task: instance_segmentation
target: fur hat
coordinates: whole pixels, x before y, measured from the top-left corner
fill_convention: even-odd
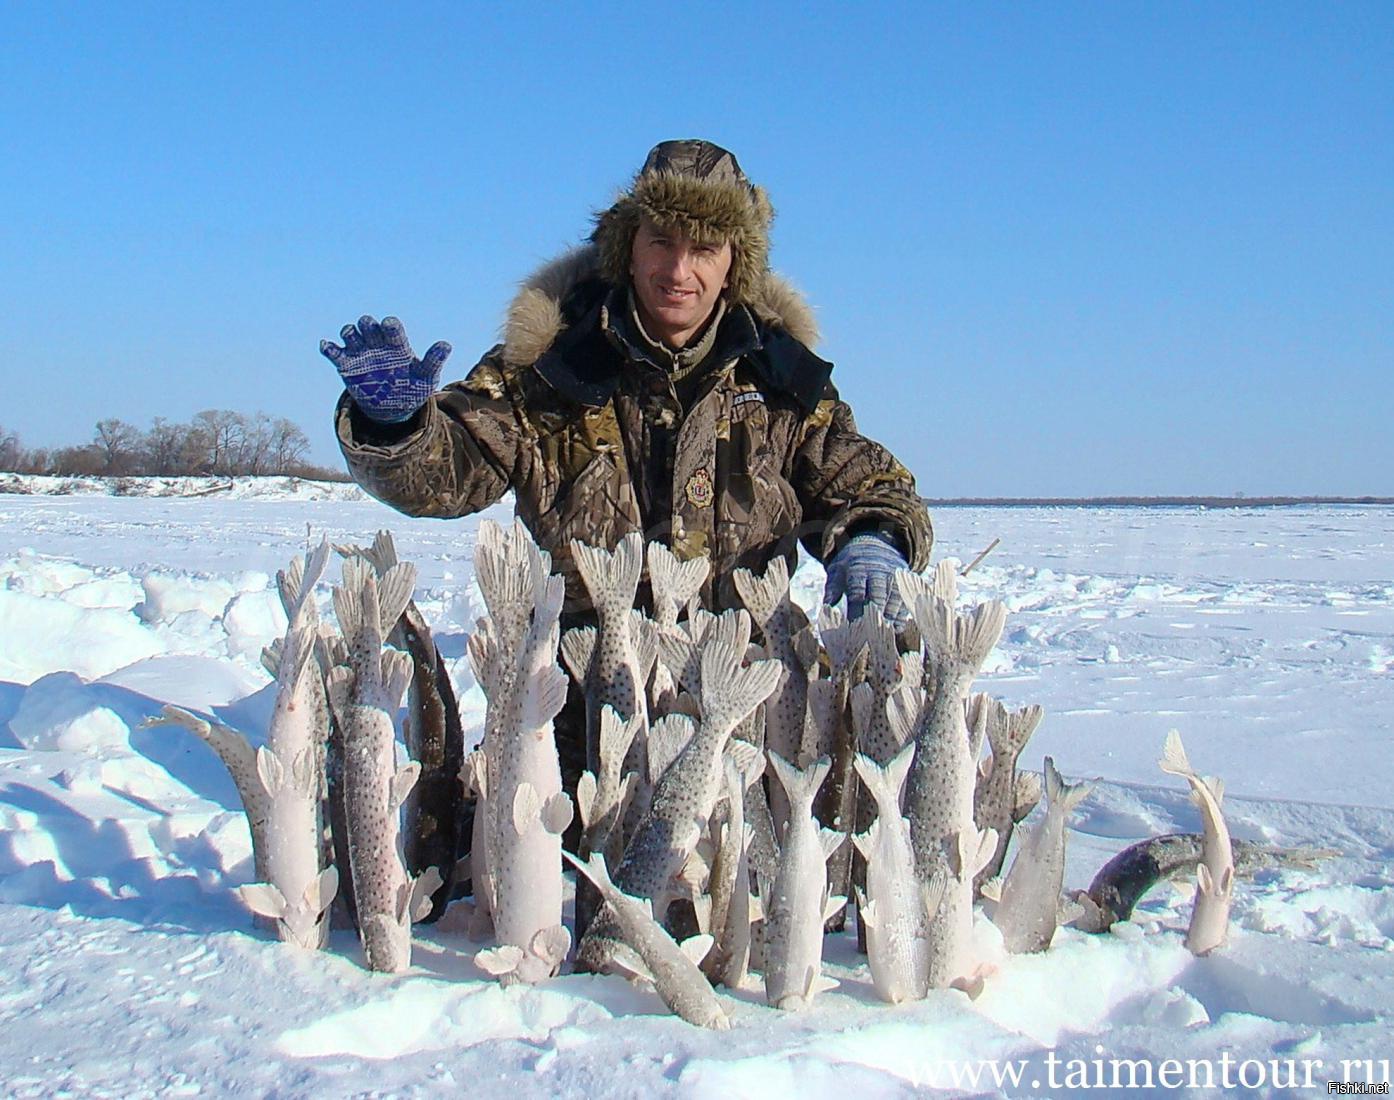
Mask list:
[[[749,304],[768,272],[769,228],[774,212],[765,191],[747,180],[733,154],[710,142],[692,139],[667,141],[654,147],[630,187],[610,208],[598,214],[592,240],[599,249],[602,272],[607,281],[620,286],[629,280],[633,239],[644,215],[661,228],[677,230],[703,244],[729,241],[734,252],[726,295],[730,302]]]

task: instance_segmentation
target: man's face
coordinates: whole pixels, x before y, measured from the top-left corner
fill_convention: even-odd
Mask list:
[[[682,348],[710,317],[727,282],[732,262],[732,250],[729,243],[700,244],[674,230],[662,229],[644,217],[636,233],[632,247],[630,271],[641,319],[649,334],[675,349]]]

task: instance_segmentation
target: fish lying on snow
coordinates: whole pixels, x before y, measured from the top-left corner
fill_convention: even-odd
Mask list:
[[[781,847],[778,873],[766,896],[762,889],[765,909],[765,980],[767,1004],[783,1009],[799,1010],[808,1007],[820,991],[837,986],[835,981],[821,976],[824,923],[847,902],[845,897],[831,897],[827,885],[826,860],[847,835],[818,827],[811,806],[832,762],[824,756],[802,771],[773,751],[767,752],[769,763],[788,799],[790,812]]]
[[[1092,784],[1065,784],[1049,755],[1043,768],[1047,810],[1041,821],[1030,831],[1021,845],[1005,878],[991,881],[984,886],[984,896],[997,902],[991,918],[1002,933],[1004,945],[1012,953],[1040,952],[1049,947],[1059,921],[1065,864],[1066,837],[1069,813],[1092,791]]]
[[[877,994],[892,1004],[925,998],[929,981],[929,922],[938,909],[946,882],[942,871],[926,884],[916,878],[909,824],[900,811],[900,799],[916,747],[909,743],[884,766],[860,753],[854,762],[858,773],[877,805],[878,815],[867,832],[852,837],[867,866],[865,892],[858,900],[859,921],[866,927],[868,961]]]
[[[669,1009],[688,1022],[705,1028],[728,1029],[729,1019],[708,982],[696,962],[708,952],[711,936],[701,935],[688,940],[680,947],[655,920],[648,901],[625,894],[610,879],[602,857],[597,852],[585,864],[564,850],[563,855],[597,887],[613,920],[620,945],[619,950],[628,949],[627,969],[653,981],[657,993]]]
[[[1075,928],[1092,933],[1106,932],[1116,923],[1130,918],[1136,905],[1158,883],[1165,880],[1173,881],[1196,874],[1204,849],[1204,834],[1184,833],[1150,837],[1128,846],[1107,862],[1095,875],[1087,891],[1078,891],[1073,898],[1085,910],[1074,922]],[[1234,838],[1232,842],[1236,877],[1250,875],[1262,870],[1289,867],[1312,869],[1322,860],[1338,855],[1337,850],[1302,847],[1287,849]]]
[[[757,751],[743,767],[731,753],[724,756],[725,780],[724,786],[728,810],[721,828],[711,874],[710,902],[707,911],[707,924],[716,941],[702,965],[703,972],[714,982],[720,982],[731,988],[740,988],[747,974],[751,945],[751,924],[761,910],[752,897],[751,889],[752,879],[750,853],[755,831],[745,820],[746,793],[758,783],[764,770],[764,755]]]
[[[411,596],[416,570],[404,562],[387,571],[380,590],[375,572],[367,562],[352,557],[343,563],[343,584],[333,590],[335,610],[350,662],[333,668],[328,679],[329,698],[342,730],[344,746],[343,778],[349,861],[361,941],[370,970],[400,972],[411,964],[411,922],[429,912],[431,891],[439,885],[439,877],[431,870],[413,883],[408,874],[401,850],[400,807],[420,771],[414,762],[399,770],[396,765],[394,716],[411,673],[410,657],[398,650],[384,648],[383,642]]]
[[[1198,889],[1184,945],[1194,954],[1203,957],[1227,941],[1235,871],[1232,843],[1222,810],[1223,784],[1219,778],[1203,778],[1194,771],[1188,761],[1179,732],[1174,730],[1168,734],[1159,765],[1164,772],[1182,777],[1190,784],[1193,798],[1201,813],[1204,840],[1201,858],[1197,867]]]
[[[916,750],[905,793],[905,814],[910,819],[917,877],[931,883],[938,872],[944,875],[945,887],[939,913],[930,930],[930,986],[937,989],[955,985],[970,989],[977,984],[971,949],[973,878],[995,851],[996,831],[978,832],[973,815],[974,776],[985,730],[980,720],[971,736],[966,721],[966,703],[972,681],[1001,634],[1007,611],[998,601],[985,602],[964,616],[954,611],[955,586],[950,580],[940,592],[929,588],[913,574],[902,570],[896,577],[922,637],[926,696],[914,733]]]
[[[983,882],[1001,873],[1014,825],[1028,815],[1034,803],[1023,804],[1015,764],[1025,745],[1041,722],[1044,711],[1040,706],[1028,706],[1010,713],[1000,701],[987,701],[986,732],[989,751],[979,764],[974,797],[974,820],[979,829],[994,828],[997,833],[997,843],[992,857],[976,878],[975,889],[980,890]]]
[[[482,663],[491,678],[489,703],[500,710],[484,750],[490,808],[483,835],[489,870],[493,926],[499,947],[476,954],[476,965],[505,982],[535,982],[555,975],[570,946],[570,935],[562,924],[561,835],[572,819],[572,804],[562,788],[559,760],[551,722],[565,703],[568,680],[556,662],[560,614],[565,595],[563,578],[547,575],[541,558],[522,569],[495,593],[497,599],[517,601],[530,609],[531,621],[521,645],[515,652],[490,654]],[[497,676],[503,662],[513,666],[512,676]],[[508,694],[495,698],[501,682],[507,682]]]

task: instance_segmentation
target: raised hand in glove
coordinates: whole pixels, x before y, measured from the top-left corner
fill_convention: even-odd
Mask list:
[[[895,571],[908,568],[908,562],[890,537],[875,532],[865,532],[854,536],[843,545],[827,564],[827,576],[823,602],[832,606],[845,595],[847,600],[847,614],[849,621],[860,617],[868,604],[876,604],[888,622],[899,625],[908,620],[908,612],[894,580]]]
[[[367,314],[341,330],[343,348],[327,340],[321,341],[320,350],[336,367],[354,401],[366,416],[381,423],[401,423],[412,417],[429,399],[434,392],[444,363],[452,349],[446,341],[436,342],[419,361],[412,350],[401,322],[395,317],[384,318],[380,323]]]

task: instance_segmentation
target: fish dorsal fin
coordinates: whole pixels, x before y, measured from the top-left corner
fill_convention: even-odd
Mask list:
[[[1002,897],[1003,879],[1000,875],[991,878],[983,882],[980,892],[983,897],[993,901],[1000,903]]]
[[[738,789],[736,793],[737,798],[756,780],[763,771],[764,763],[764,755],[755,746],[743,741],[731,739],[724,750],[724,757],[736,770]]]
[[[1015,778],[1014,791],[1013,821],[1018,823],[1025,819],[1039,802],[1042,796],[1041,776],[1033,772],[1018,772]]]
[[[642,610],[636,609],[631,612],[630,619],[631,636],[633,640],[640,682],[647,682],[659,655],[659,633],[657,625]]]
[[[886,702],[886,713],[893,741],[898,747],[913,742],[922,700],[917,690],[901,687],[892,691]]]
[[[939,867],[931,876],[928,881],[921,882],[920,889],[921,902],[928,920],[932,922],[938,912],[947,888],[947,877],[943,869]]]
[[[1203,896],[1213,896],[1215,892],[1215,883],[1209,867],[1202,861],[1197,867],[1197,883],[1199,891]]]
[[[569,687],[568,677],[554,664],[549,664],[536,673],[524,687],[524,705],[521,721],[523,730],[531,732],[541,730],[551,723],[564,707]]]
[[[591,626],[581,626],[567,630],[561,637],[560,648],[563,659],[573,678],[582,684],[586,679],[591,666],[597,638],[597,629]]]
[[[639,722],[626,722],[618,710],[606,703],[601,709],[599,743],[599,755],[603,768],[607,761],[623,758],[637,733],[639,726]]]
[[[1204,782],[1209,789],[1216,806],[1222,806],[1224,797],[1225,789],[1224,782],[1222,778],[1218,776],[1205,777]]]
[[[986,828],[977,835],[977,847],[969,864],[969,877],[976,877],[992,860],[995,856],[998,835],[998,831],[994,828]]]
[[[696,726],[691,718],[680,714],[670,714],[652,724],[649,729],[648,744],[649,781],[655,785],[683,752],[695,734]]]
[[[260,663],[267,673],[274,679],[279,679],[279,671],[282,655],[284,651],[284,641],[278,637],[261,650]]]
[[[409,563],[398,563],[384,572],[378,586],[379,628],[382,635],[386,636],[401,617],[412,598],[416,579],[416,567]]]
[[[585,771],[580,776],[577,784],[576,805],[583,828],[589,828],[593,820],[593,810],[597,787],[596,775],[589,771]]]

